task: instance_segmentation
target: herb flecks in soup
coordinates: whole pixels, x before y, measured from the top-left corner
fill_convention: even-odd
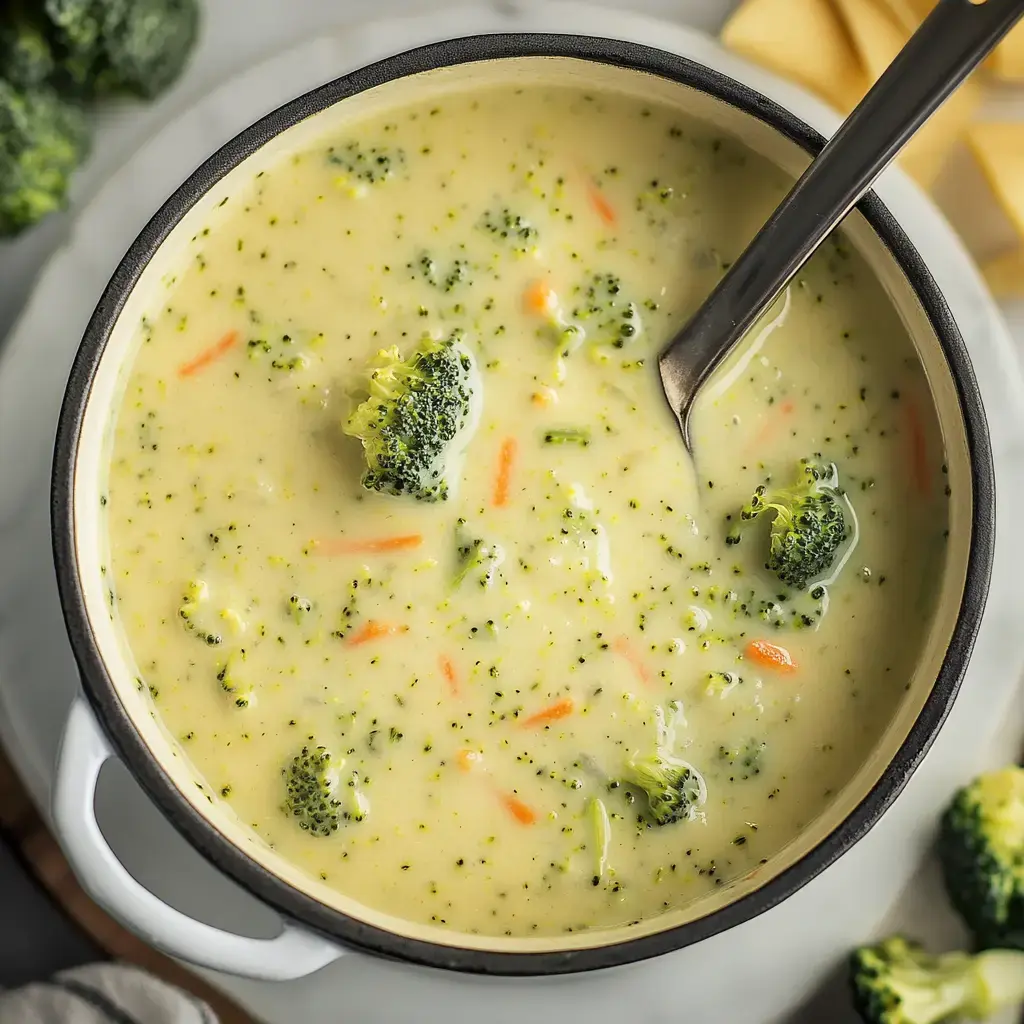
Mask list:
[[[768,861],[828,806],[866,758],[894,713],[917,655],[946,544],[943,455],[923,375],[887,296],[841,237],[827,245],[708,388],[694,419],[695,467],[661,396],[654,357],[749,239],[787,186],[775,168],[698,125],[627,98],[539,88],[494,90],[388,113],[281,161],[215,210],[159,306],[142,324],[113,445],[108,495],[111,593],[144,687],[208,788],[281,855],[348,898],[406,919],[488,936],[532,936],[627,924],[690,905]]]

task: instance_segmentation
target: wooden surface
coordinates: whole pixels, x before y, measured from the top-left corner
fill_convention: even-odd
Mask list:
[[[7,759],[0,750],[0,829],[43,889],[71,922],[111,958],[143,968],[167,982],[186,990],[209,1005],[223,1024],[258,1024],[255,1020],[229,999],[173,960],[154,950],[123,928],[92,902],[77,883],[58,845],[27,794],[19,778]]]

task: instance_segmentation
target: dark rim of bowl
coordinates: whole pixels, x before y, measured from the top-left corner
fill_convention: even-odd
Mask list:
[[[486,951],[409,938],[358,920],[317,901],[268,871],[227,839],[187,801],[161,767],[127,715],[101,657],[91,627],[75,558],[74,475],[83,416],[97,368],[126,299],[149,261],[183,216],[227,173],[283,131],[346,98],[390,81],[447,66],[508,58],[538,56],[583,59],[659,76],[704,92],[763,121],[812,155],[824,145],[822,136],[784,108],[743,84],[681,56],[620,40],[562,34],[505,33],[446,40],[394,55],[311,91],[267,115],[226,144],[183,183],[141,232],[113,275],[86,330],[71,371],[59,419],[52,476],[51,521],[54,553],[62,610],[88,699],[120,757],[180,833],[220,870],[284,916],[353,948],[424,965],[492,975],[544,975],[613,967],[677,950],[749,920],[793,894],[864,836],[901,791],[931,745],[956,696],[979,626],[990,579],[994,543],[995,495],[990,443],[982,402],[965,345],[947,305],[919,253],[875,193],[869,193],[857,206],[903,271],[922,304],[943,350],[958,394],[970,456],[973,493],[972,531],[965,584],[957,621],[937,680],[910,732],[876,784],[847,818],[801,859],[751,893],[699,919],[663,931],[591,948],[534,952]]]

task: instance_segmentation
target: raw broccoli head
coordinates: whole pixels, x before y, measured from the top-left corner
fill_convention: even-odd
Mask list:
[[[300,828],[316,836],[328,836],[338,830],[343,816],[341,800],[335,795],[338,787],[338,775],[330,752],[323,746],[311,748],[304,746],[284,771],[286,782],[286,811],[297,819]]]
[[[825,466],[802,459],[800,481],[791,488],[768,492],[766,485],[759,486],[740,514],[741,522],[748,522],[765,513],[775,513],[771,525],[769,554],[765,564],[783,583],[796,589],[804,589],[829,572],[849,533],[838,485],[838,475],[834,465]],[[739,531],[734,529],[727,538],[730,543],[739,543]]]
[[[169,86],[183,70],[198,34],[199,18],[198,0],[45,0],[45,11],[52,26],[51,33],[62,70],[70,85],[89,94],[128,92],[144,98],[153,98]]]
[[[958,792],[942,818],[939,851],[947,890],[954,905],[973,932],[982,947],[999,946],[1024,949],[1024,769],[1013,766],[985,774]]]
[[[622,772],[622,782],[645,793],[647,801],[647,810],[645,816],[651,824],[664,825],[685,819],[692,819],[706,799],[706,791],[703,779],[691,766],[659,751],[652,755],[627,761]]]
[[[22,89],[41,86],[52,79],[56,66],[55,58],[45,32],[45,23],[27,12],[23,4],[12,3],[0,13],[0,74],[7,83]]]
[[[959,952],[936,956],[928,954],[916,943],[897,935],[876,945],[856,949],[851,958],[850,973],[854,1004],[865,1024],[935,1024],[955,1018],[983,1019],[1002,1008],[1024,999],[1024,952],[996,950],[973,956]]]
[[[20,90],[0,79],[0,236],[10,236],[18,233],[64,205],[71,175],[86,154],[89,142],[88,124],[82,111],[47,88]]]
[[[345,433],[362,440],[367,467],[361,484],[369,490],[431,502],[446,500],[456,480],[460,458],[476,424],[480,386],[475,360],[462,342],[454,336],[440,342],[425,337],[406,358],[395,348],[380,352],[369,376],[368,397],[357,407],[344,426]]]

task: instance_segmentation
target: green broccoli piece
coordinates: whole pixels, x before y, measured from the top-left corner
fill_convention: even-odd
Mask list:
[[[973,956],[960,952],[931,956],[913,941],[898,936],[855,950],[849,963],[854,1005],[865,1024],[931,1024],[961,1018],[982,1019],[1005,1007],[1024,1001],[1024,952],[996,950]]]
[[[50,83],[56,70],[56,61],[45,30],[45,22],[27,10],[24,3],[11,2],[0,15],[0,74],[7,83],[21,89],[29,89]]]
[[[48,88],[20,90],[0,79],[0,237],[16,235],[64,205],[72,173],[88,152],[89,130],[85,115],[79,107],[65,100]]]
[[[431,502],[446,500],[457,482],[462,456],[478,420],[480,401],[480,380],[475,360],[457,334],[441,342],[426,338],[405,358],[396,347],[380,352],[369,376],[369,397],[358,406],[344,426],[344,433],[362,440],[367,467],[362,477],[362,486],[369,490]]]
[[[766,742],[750,739],[745,744],[728,747],[721,745],[718,751],[718,758],[731,773],[728,778],[730,782],[738,780],[745,781],[760,774],[762,759],[767,746]]]
[[[155,98],[174,82],[183,70],[197,38],[200,17],[198,0],[45,0],[45,12],[51,25],[50,33],[66,84],[86,95],[125,92],[147,99]]]
[[[343,145],[329,147],[327,151],[327,161],[331,164],[342,168],[337,182],[338,186],[348,186],[353,194],[359,195],[365,187],[372,186],[390,179],[404,167],[406,158],[403,149],[392,149],[383,146],[364,149],[356,141],[349,141]]]
[[[229,695],[235,708],[245,709],[255,704],[256,697],[252,687],[245,680],[244,666],[247,659],[246,649],[240,649],[229,654],[225,661],[219,664],[216,678],[222,690]]]
[[[501,565],[505,559],[505,551],[499,544],[487,544],[483,539],[469,536],[464,530],[465,520],[459,519],[456,529],[456,571],[452,581],[457,588],[472,574],[481,588],[487,588],[491,586]]]
[[[611,822],[605,805],[602,800],[595,797],[590,799],[588,806],[588,813],[593,833],[593,868],[592,883],[595,887],[615,873],[609,869],[609,852],[611,841]]]
[[[649,823],[655,825],[665,825],[684,819],[693,820],[706,799],[706,788],[703,778],[692,766],[669,755],[660,749],[651,755],[626,761],[621,779],[624,784],[645,793],[648,805],[645,816]]]
[[[983,948],[996,946],[1024,949],[1024,768],[1013,766],[984,774],[956,794],[941,821],[939,855],[950,899]]]
[[[583,328],[589,338],[596,343],[621,348],[637,339],[644,332],[639,306],[624,295],[622,282],[616,275],[609,273],[595,273],[583,284],[575,289],[574,294],[582,294],[583,301],[572,310],[571,317],[573,323]]]
[[[769,493],[765,485],[760,485],[740,514],[741,523],[748,523],[764,513],[774,513],[771,528],[769,556],[764,566],[776,575],[781,582],[796,589],[806,589],[829,572],[850,532],[844,510],[845,499],[839,489],[837,469],[834,465],[823,466],[806,459],[801,461],[801,478],[795,486]],[[740,540],[739,527],[729,533],[726,543],[735,544]]]
[[[342,802],[336,794],[339,786],[338,773],[330,752],[323,745],[312,748],[305,746],[282,771],[286,781],[286,793],[285,812],[297,819],[300,828],[315,836],[326,837],[337,831],[344,816]]]
[[[522,255],[536,251],[539,232],[530,221],[506,207],[485,211],[478,223],[480,229],[507,244],[513,252]]]
[[[422,252],[415,263],[407,263],[407,268],[414,273],[418,272],[421,278],[432,287],[447,293],[462,285],[471,285],[473,281],[473,268],[469,260],[462,258],[454,258],[446,267],[438,262],[429,252]]]
[[[569,444],[587,448],[591,443],[591,431],[586,428],[566,428],[562,429],[550,429],[545,431],[542,436],[543,443],[549,445],[564,445]]]

